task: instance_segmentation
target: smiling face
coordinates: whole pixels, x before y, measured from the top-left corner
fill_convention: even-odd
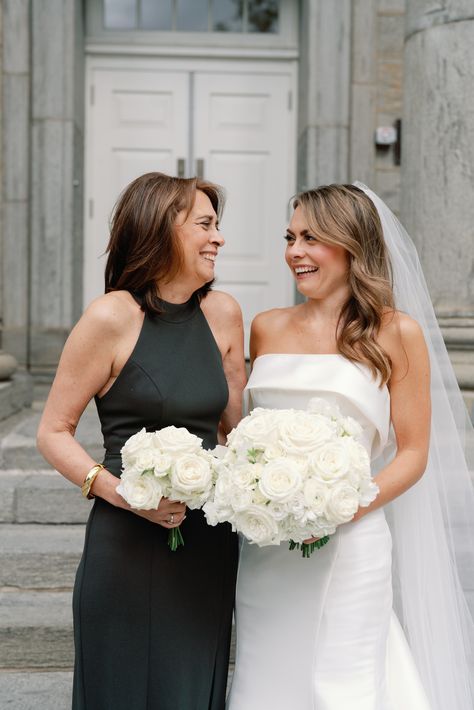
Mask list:
[[[287,230],[285,259],[296,280],[298,291],[308,298],[321,299],[332,297],[340,297],[343,301],[348,298],[350,290],[348,281],[350,264],[349,255],[346,249],[339,245],[326,243],[320,240],[315,232],[311,230],[301,206],[297,205]]]
[[[197,190],[194,204],[187,217],[184,211],[178,214],[175,225],[177,239],[179,240],[182,257],[181,267],[176,279],[189,281],[190,287],[195,290],[214,279],[214,267],[219,248],[224,245],[224,240],[218,229],[218,222],[216,213],[208,196],[202,190]]]

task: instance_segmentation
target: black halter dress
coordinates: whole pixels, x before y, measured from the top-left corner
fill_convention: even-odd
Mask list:
[[[77,573],[73,602],[76,661],[74,679],[73,710],[224,710],[237,561],[237,538],[228,525],[208,526],[201,511],[189,511],[181,527],[186,545],[171,553],[167,544],[168,530],[97,498],[88,521],[84,551]],[[150,431],[170,425],[185,427],[203,440],[204,447],[213,448],[217,441],[217,425],[229,397],[220,353],[195,294],[186,304],[164,304],[163,315],[152,318],[145,315],[140,335],[131,355],[112,387],[96,402],[104,438],[106,468],[118,477],[121,471],[120,450],[127,438],[143,427]]]

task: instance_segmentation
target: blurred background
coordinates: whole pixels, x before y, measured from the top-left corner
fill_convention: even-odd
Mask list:
[[[242,306],[247,329],[256,311],[295,303],[297,296],[283,260],[283,238],[294,192],[329,182],[365,181],[398,214],[417,245],[435,308],[471,417],[474,403],[474,26],[473,0],[0,0],[0,135],[0,339],[0,600],[2,604],[0,658],[0,708],[56,710],[69,707],[71,672],[70,592],[90,505],[42,462],[35,450],[34,436],[43,401],[69,331],[91,299],[103,292],[104,251],[108,240],[108,221],[119,192],[135,177],[152,169],[182,176],[200,175],[225,186],[228,198],[221,229],[227,242],[218,259],[216,286],[233,294]],[[99,438],[94,412],[87,410],[78,431],[79,440],[100,460]],[[467,593],[474,602],[474,573]]]

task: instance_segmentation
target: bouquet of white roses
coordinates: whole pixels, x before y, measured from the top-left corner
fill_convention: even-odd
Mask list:
[[[289,409],[279,410],[256,408],[228,436],[227,448],[219,447],[218,476],[213,497],[203,506],[209,525],[228,521],[252,543],[262,546],[279,544],[289,540],[291,549],[301,546],[303,556],[308,558],[314,549],[326,543],[338,525],[349,521],[360,506],[368,506],[376,497],[378,488],[371,478],[369,457],[365,448],[358,440],[362,432],[360,425],[352,418],[343,416],[338,408],[319,398],[313,398],[307,411]],[[303,540],[317,536],[317,543],[305,544]]]
[[[190,509],[201,508],[209,498],[214,486],[216,476],[215,461],[214,457],[202,447],[202,439],[190,433],[187,429],[170,426],[154,432],[147,432],[144,428],[129,438],[121,449],[122,467],[121,481],[117,490],[132,508],[146,510],[157,509],[162,497],[185,503]],[[174,551],[185,542],[178,526],[170,530],[168,541],[170,548]]]

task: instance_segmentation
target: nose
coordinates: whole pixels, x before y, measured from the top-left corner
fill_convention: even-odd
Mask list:
[[[287,250],[288,255],[292,260],[296,260],[302,258],[305,254],[304,247],[304,243],[299,240],[295,240],[293,243],[288,245]]]
[[[222,247],[225,243],[225,241],[223,235],[216,229],[215,228],[210,236],[210,242],[215,245],[219,247]]]

